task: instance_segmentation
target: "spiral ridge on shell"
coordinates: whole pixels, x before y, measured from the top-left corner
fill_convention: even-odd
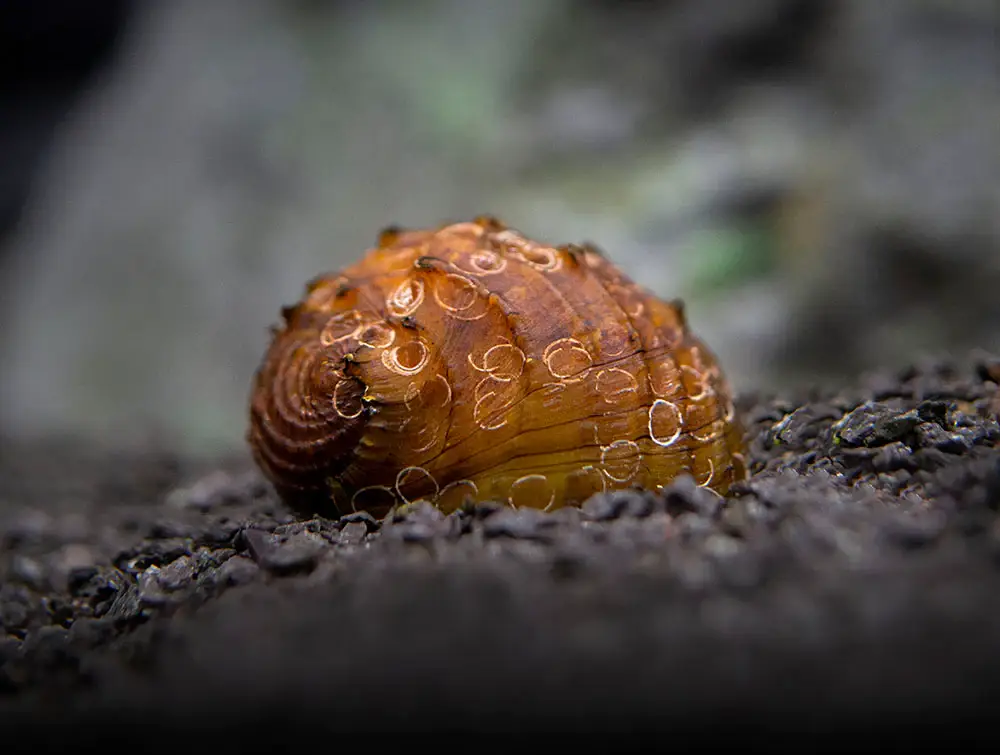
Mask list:
[[[301,301],[285,310],[253,382],[248,439],[256,462],[289,504],[307,511],[369,511],[380,515],[399,505],[425,500],[448,512],[470,500],[493,500],[545,509],[581,504],[591,494],[636,486],[657,490],[681,474],[691,474],[698,484],[722,494],[746,474],[740,428],[729,387],[714,355],[688,328],[680,301],[666,302],[634,283],[591,245],[548,246],[529,239],[490,216],[428,230],[387,230],[360,261],[340,272],[313,279]]]

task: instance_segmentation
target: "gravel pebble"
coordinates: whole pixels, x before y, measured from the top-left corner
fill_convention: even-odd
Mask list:
[[[217,580],[220,585],[229,586],[244,584],[256,578],[260,571],[260,567],[252,560],[239,555],[235,555],[223,563],[219,568]]]
[[[365,513],[301,520],[283,508],[252,468],[218,469],[180,485],[172,456],[158,474],[147,458],[131,489],[125,468],[108,471],[114,484],[74,484],[72,497],[46,493],[39,479],[37,498],[18,500],[0,521],[0,699],[36,692],[84,695],[87,688],[117,714],[132,698],[115,680],[125,676],[168,711],[185,699],[222,707],[235,688],[255,699],[338,699],[337,716],[368,699],[365,690],[414,689],[416,696],[468,716],[472,700],[504,690],[503,680],[527,673],[512,697],[538,709],[544,699],[569,700],[594,688],[572,681],[601,667],[602,688],[637,705],[681,693],[667,679],[710,684],[698,693],[704,701],[755,689],[750,682],[784,667],[783,678],[825,662],[838,676],[812,675],[806,689],[825,688],[831,699],[891,700],[902,678],[911,692],[957,701],[967,687],[914,682],[924,660],[944,652],[969,654],[969,663],[941,659],[938,672],[969,680],[997,656],[1000,615],[992,606],[1000,570],[1000,430],[989,408],[997,391],[991,361],[961,369],[937,362],[879,376],[829,395],[742,399],[752,476],[723,498],[683,475],[659,491],[623,490],[593,496],[580,509],[515,510],[494,502],[469,505],[448,515],[420,502],[380,521]],[[760,681],[762,692],[719,702],[747,707],[766,699],[786,710],[800,698]],[[23,464],[0,456],[0,499],[4,497],[5,464]],[[405,700],[378,706],[403,716]],[[948,620],[964,629],[948,636],[938,623]],[[926,627],[927,641],[905,640]],[[484,679],[483,686],[462,686],[466,678]]]
[[[244,535],[249,552],[254,561],[263,569],[274,574],[283,575],[309,571],[314,568],[324,548],[323,539],[307,531],[300,531],[289,534],[269,534],[253,529],[246,529]]]
[[[482,529],[484,536],[488,538],[503,537],[528,540],[547,540],[551,538],[547,531],[548,516],[543,511],[531,509],[504,509],[491,516],[483,522]]]
[[[369,531],[367,523],[362,520],[354,520],[344,524],[340,531],[338,542],[343,545],[358,545],[362,542]]]
[[[172,592],[187,586],[194,580],[196,573],[196,561],[190,556],[184,555],[159,570],[157,577],[157,582],[164,590]]]

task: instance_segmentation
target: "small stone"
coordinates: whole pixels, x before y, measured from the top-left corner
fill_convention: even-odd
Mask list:
[[[882,447],[872,458],[872,463],[875,470],[879,472],[890,472],[901,469],[912,469],[914,465],[912,457],[912,449],[904,443],[898,441]]]
[[[936,448],[946,453],[959,454],[969,450],[973,444],[968,438],[961,434],[949,432],[939,425],[927,422],[918,426],[917,431],[918,442],[919,446]]]
[[[836,455],[841,462],[848,464],[855,465],[860,462],[872,462],[879,453],[880,449],[876,447],[858,446],[860,447],[843,446],[838,449],[834,449],[832,453]],[[855,474],[859,473],[859,470],[855,470]]]
[[[236,554],[235,550],[229,548],[225,548],[210,550],[203,548],[193,554],[195,561],[195,568],[196,572],[200,572],[210,568],[217,568],[221,566]]]
[[[397,539],[406,542],[423,542],[431,540],[436,536],[440,528],[429,522],[421,521],[404,521],[398,523],[394,523],[391,528],[387,528],[383,533],[383,537],[387,536],[391,539]]]
[[[508,505],[497,501],[483,501],[481,502],[472,502],[465,508],[466,512],[476,520],[484,520],[496,514],[501,511],[509,509]]]
[[[545,528],[546,514],[540,510],[527,508],[503,510],[483,522],[483,533],[486,538],[499,537],[507,537],[517,539],[535,539],[546,540],[551,539]]]
[[[620,491],[626,499],[625,505],[622,511],[622,516],[638,518],[645,518],[654,512],[658,507],[662,505],[663,499],[655,493],[647,490],[634,490],[630,491]]]
[[[809,404],[798,408],[784,417],[773,426],[769,434],[770,445],[779,445],[789,448],[802,448],[807,441],[818,436],[821,428],[821,420],[839,417],[840,413],[831,407],[819,405]]]
[[[363,521],[353,521],[345,524],[340,531],[339,543],[345,545],[357,545],[361,543],[368,531],[367,524]]]
[[[123,622],[136,622],[142,615],[142,602],[137,584],[130,581],[124,589],[119,591],[112,601],[105,615],[107,619]]]
[[[583,504],[583,513],[586,518],[592,521],[606,521],[625,516],[642,518],[647,516],[655,509],[659,499],[655,494],[649,491],[631,490],[619,490],[606,493],[599,493],[592,496]]]
[[[127,590],[131,584],[127,575],[119,570],[107,566],[94,571],[88,579],[71,582],[70,593],[76,600],[85,602],[95,616],[102,616],[110,610],[114,600],[120,592]]]
[[[228,517],[223,516],[209,522],[208,526],[196,537],[195,541],[199,544],[227,544],[232,542],[234,538],[241,529],[241,525],[237,522],[232,520]]]
[[[256,578],[260,571],[260,567],[250,559],[236,554],[219,567],[217,579],[218,583],[225,586],[234,586],[247,583]]]
[[[434,523],[442,521],[445,517],[442,511],[425,500],[421,500],[397,510],[395,521],[417,521],[429,523]]]
[[[581,508],[584,518],[590,521],[609,521],[617,518],[625,507],[626,501],[621,498],[604,493],[594,494],[584,502]]]
[[[159,566],[167,564],[184,555],[191,555],[187,540],[176,538],[161,540],[147,540],[131,548],[120,551],[115,557],[114,562],[120,569],[133,573],[138,573],[153,565]]]
[[[42,598],[42,606],[47,613],[51,624],[58,625],[67,626],[72,623],[74,616],[74,611],[73,606],[60,596],[48,596]]]
[[[906,470],[898,470],[892,473],[879,473],[876,478],[877,482],[877,487],[890,491],[898,495],[903,488],[912,477],[911,473]]]
[[[316,536],[305,533],[301,533],[286,540],[268,554],[261,566],[274,573],[287,574],[310,571],[314,568],[321,554],[325,549],[324,541]]]
[[[251,558],[258,563],[263,559],[265,552],[271,547],[271,537],[269,533],[253,527],[249,527],[242,530],[239,534],[237,548],[246,548],[249,552]]]
[[[159,583],[158,579],[160,568],[154,565],[149,567],[140,574],[138,581],[138,596],[141,603],[150,606],[158,607],[164,605],[169,602],[169,598]]]
[[[162,567],[156,577],[160,587],[167,591],[175,591],[187,586],[194,580],[196,573],[196,564],[194,559],[189,556],[185,555]]]
[[[339,518],[336,524],[337,528],[342,530],[346,525],[360,523],[364,525],[367,532],[371,532],[378,531],[381,525],[379,521],[372,516],[369,512],[363,511],[359,512],[353,512]]]
[[[902,411],[880,403],[869,401],[860,406],[834,425],[835,439],[848,446],[861,447],[870,447],[883,446],[896,441],[902,440],[912,433],[922,420],[916,410]]]
[[[461,535],[469,518],[459,510],[452,515],[447,516],[439,509],[424,501],[420,501],[403,510],[401,514],[397,511],[397,515],[388,521],[382,531],[382,536],[406,542],[424,542],[437,537],[455,538]]]
[[[935,423],[945,428],[950,409],[949,402],[938,400],[925,400],[920,402],[916,409],[917,414],[923,422]]]
[[[675,480],[663,489],[662,495],[666,512],[673,516],[691,512],[707,517],[715,517],[724,505],[724,501],[719,495],[712,491],[697,485],[691,476],[685,474]]]
[[[336,524],[330,520],[322,517],[315,517],[315,518],[301,522],[299,526],[301,531],[307,531],[311,533],[322,534],[328,534],[337,531]]]
[[[248,528],[243,533],[251,556],[259,567],[273,573],[281,575],[310,571],[315,566],[324,547],[322,538],[314,534],[304,531],[284,536],[269,535],[256,529]],[[351,526],[357,526],[364,532],[365,526],[359,522]]]
[[[451,539],[457,539],[473,531],[474,527],[474,520],[465,509],[459,508],[447,514],[440,533],[444,538]]]

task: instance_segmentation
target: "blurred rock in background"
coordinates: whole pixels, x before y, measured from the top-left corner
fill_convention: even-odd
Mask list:
[[[36,128],[56,128],[52,145],[30,178],[31,197],[1,243],[0,427],[16,435],[70,434],[118,445],[153,435],[186,450],[216,452],[242,447],[249,382],[281,305],[297,300],[307,279],[359,257],[385,224],[425,226],[489,211],[538,239],[597,242],[633,276],[665,296],[685,298],[694,327],[717,350],[737,388],[781,387],[907,361],[920,351],[1000,346],[1000,7],[992,0],[660,0],[505,0],[354,1],[282,0],[179,0],[169,3],[120,3],[123,35],[110,63],[91,76],[66,119],[56,107]],[[31,148],[6,138],[4,165],[29,165]],[[50,54],[57,56],[103,35],[94,22]],[[39,93],[4,97],[0,124]],[[6,170],[3,202],[22,191],[25,181]],[[67,22],[70,4],[46,1],[50,17]]]

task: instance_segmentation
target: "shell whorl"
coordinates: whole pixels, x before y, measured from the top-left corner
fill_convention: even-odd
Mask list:
[[[384,511],[422,497],[449,511],[468,497],[548,508],[580,503],[592,493],[637,485],[656,489],[686,471],[700,484],[721,493],[745,474],[741,435],[729,389],[714,356],[688,329],[680,302],[666,303],[632,282],[594,248],[571,245],[553,248],[530,240],[491,217],[429,230],[383,232],[378,246],[341,273],[314,279],[301,303],[287,309],[254,380],[248,439],[258,464],[288,502],[298,508]]]

